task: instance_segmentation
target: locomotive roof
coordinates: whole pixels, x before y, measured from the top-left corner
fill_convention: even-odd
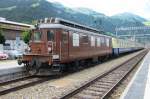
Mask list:
[[[44,18],[46,19],[42,19],[38,21],[38,24],[59,24],[70,27],[84,30],[98,33],[103,32],[105,31],[101,31],[87,26],[83,25],[70,21],[59,18]]]
[[[59,24],[41,24],[40,23],[39,28],[57,28],[69,30],[77,32],[77,31],[83,33],[93,34],[93,33],[93,32],[80,29],[70,27]],[[94,33],[95,35],[101,35],[109,37],[111,37],[100,33]]]

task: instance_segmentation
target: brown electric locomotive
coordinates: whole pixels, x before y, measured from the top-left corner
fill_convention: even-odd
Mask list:
[[[57,18],[46,18],[43,20],[39,20],[38,24],[31,34],[31,39],[29,43],[29,48],[27,53],[20,59],[18,61],[19,64],[24,63],[25,67],[29,72],[31,74],[41,74],[58,73],[63,71],[64,69],[69,68],[76,68],[79,63],[81,62],[98,61],[105,57],[109,56],[112,52],[111,37],[102,34],[102,31],[97,30],[89,27],[72,22],[63,19]]]

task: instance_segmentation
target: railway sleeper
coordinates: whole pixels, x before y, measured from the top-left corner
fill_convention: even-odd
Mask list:
[[[94,87],[89,87],[86,89],[98,92],[103,92],[105,91],[100,89],[103,87],[98,88]]]
[[[89,87],[99,88],[103,88],[108,89],[109,86],[110,88],[110,85],[103,85],[102,87],[102,84],[95,84],[97,85],[93,85]]]
[[[113,81],[107,80],[108,81],[102,79],[98,81],[98,83],[103,84],[108,84],[108,85],[116,82],[117,81]]]
[[[98,88],[99,92],[103,92],[103,93],[107,90],[111,88],[108,86],[99,86]],[[112,87],[112,86],[111,85],[111,87]]]
[[[79,99],[98,99],[100,97],[98,96],[94,96],[81,94],[78,94],[76,95],[72,98]]]
[[[117,81],[118,80],[120,79],[111,79],[103,78],[105,79],[100,80],[104,82],[105,81],[109,83],[113,83]]]
[[[81,94],[85,95],[83,94],[88,95],[89,94],[93,96],[98,96],[103,94],[103,92],[98,92],[90,90],[85,90],[81,92]]]

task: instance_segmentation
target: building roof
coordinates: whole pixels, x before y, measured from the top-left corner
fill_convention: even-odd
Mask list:
[[[11,21],[9,21],[4,18],[1,18],[0,16],[0,23],[9,24],[22,26],[27,27],[33,28],[35,26],[31,25],[22,23]]]

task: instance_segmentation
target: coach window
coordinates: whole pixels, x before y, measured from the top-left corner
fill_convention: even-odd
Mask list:
[[[73,40],[72,38],[73,42],[73,46],[79,46],[79,34],[75,33],[73,33]]]
[[[91,46],[95,46],[95,37],[93,36],[91,36]]]
[[[51,31],[47,31],[47,40],[49,41],[53,41],[54,39],[54,31],[52,29]]]

